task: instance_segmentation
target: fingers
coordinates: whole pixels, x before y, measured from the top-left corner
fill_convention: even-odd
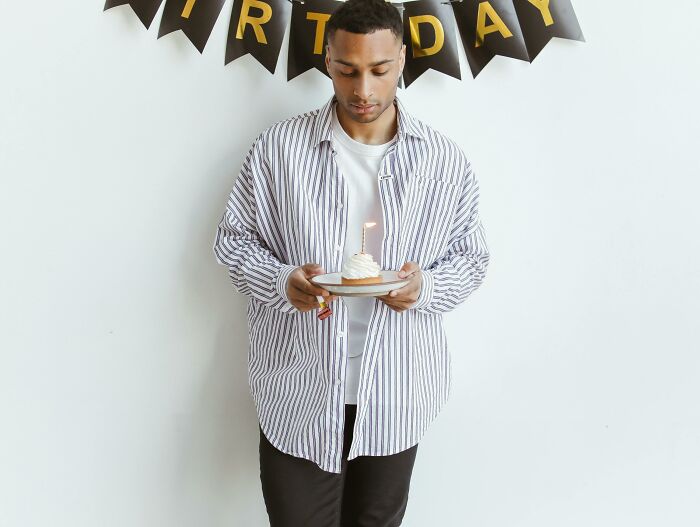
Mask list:
[[[311,263],[309,264],[304,264],[301,268],[304,274],[304,278],[293,284],[302,291],[310,295],[328,296],[329,292],[322,288],[317,286],[308,279],[325,272],[322,266],[318,264]]]
[[[400,295],[404,295],[409,294],[410,290],[409,286],[404,286],[404,287],[390,291],[387,296],[393,299],[394,298]]]
[[[297,290],[296,295],[297,300],[302,303],[308,307],[319,307],[319,302],[316,295],[313,295],[305,293],[300,290]]]
[[[289,284],[295,289],[304,293],[308,295],[315,296],[317,295],[325,297],[329,295],[328,291],[318,286],[311,282],[304,276],[299,273],[291,276]]]
[[[325,272],[321,265],[313,263],[307,263],[297,268],[290,276],[287,285],[287,290],[289,297],[291,303],[301,311],[307,311],[319,307],[318,295],[323,297],[326,304],[330,302],[336,297],[331,297],[329,291],[313,283],[308,279]]]
[[[420,269],[419,265],[415,262],[406,262],[401,268],[398,274],[399,277],[402,278],[406,277],[412,274],[416,271]]]
[[[298,284],[295,284],[301,291],[307,294],[315,297],[317,295],[325,297],[329,296],[330,294],[327,290],[320,287],[316,286],[311,282],[307,281],[303,281]]]
[[[307,295],[303,293],[298,293],[294,298],[293,304],[302,311],[308,311],[320,307],[319,303],[315,296]]]
[[[412,290],[410,283],[400,288],[394,289],[388,292],[385,296],[390,299],[393,299],[399,296],[405,296],[410,294]]]
[[[407,302],[403,299],[398,299],[389,295],[391,294],[387,294],[382,296],[376,297],[381,301],[388,305],[390,307],[400,307]]]
[[[389,298],[404,297],[408,298],[401,298],[412,302],[417,300],[421,287],[422,281],[422,277],[420,273],[420,269],[416,268],[412,274],[408,275],[410,281],[405,285],[399,288],[390,291],[387,295]],[[411,262],[404,265],[408,267]]]
[[[412,293],[413,289],[408,285],[401,288],[393,290],[384,295],[378,296],[377,298],[388,306],[388,307],[397,312],[401,312],[411,307],[417,299],[417,296]]]
[[[308,263],[301,266],[301,268],[306,278],[308,278],[315,275],[324,274],[324,268],[319,264],[312,263]]]
[[[407,310],[409,307],[410,309],[410,304],[400,303],[396,303],[384,301],[385,304],[392,310],[396,312],[400,313]]]
[[[321,306],[316,295],[308,294],[296,288],[292,291],[293,303],[299,308],[303,307],[307,311]],[[329,304],[338,298],[337,295],[331,295],[329,296],[324,296],[324,300],[326,304]]]
[[[308,311],[320,306],[317,296],[323,297],[325,303],[328,304],[338,299],[338,295],[333,295],[327,290],[313,283],[310,279],[314,276],[326,273],[321,265],[313,263],[308,263],[299,267],[290,277],[288,284],[288,291],[293,304],[299,309],[303,311]]]

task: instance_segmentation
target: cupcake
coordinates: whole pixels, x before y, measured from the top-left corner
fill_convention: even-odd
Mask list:
[[[382,283],[382,278],[379,265],[374,260],[371,254],[365,253],[359,253],[352,256],[344,262],[341,274],[341,282],[344,284],[363,284]]]

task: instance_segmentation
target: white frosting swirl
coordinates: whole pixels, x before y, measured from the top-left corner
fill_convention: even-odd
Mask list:
[[[358,253],[353,255],[347,260],[344,263],[341,275],[346,278],[353,279],[376,277],[380,275],[380,267],[373,259],[372,255],[367,253]]]

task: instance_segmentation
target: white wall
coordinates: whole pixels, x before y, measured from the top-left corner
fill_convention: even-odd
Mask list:
[[[210,251],[214,230],[244,154],[257,133],[274,122],[321,105],[333,91],[329,80],[313,70],[287,84],[285,52],[274,77],[248,56],[223,67],[229,0],[202,57],[180,33],[156,40],[158,19],[147,32],[127,7],[102,13],[102,0],[47,3],[15,2],[4,6],[0,53],[0,221],[2,235],[0,337],[0,524],[8,526],[264,526],[266,519],[258,476],[256,419],[247,388],[245,298],[235,292]],[[416,115],[455,138],[472,158],[482,186],[482,212],[493,257],[487,279],[479,291],[445,320],[454,360],[454,396],[420,446],[405,525],[512,527],[694,526],[700,523],[700,413],[698,409],[699,213],[698,106],[700,49],[693,24],[700,7],[690,0],[673,1],[673,12],[654,1],[573,1],[588,43],[554,40],[531,65],[499,57],[472,81],[462,53],[463,82],[430,71],[400,95]]]

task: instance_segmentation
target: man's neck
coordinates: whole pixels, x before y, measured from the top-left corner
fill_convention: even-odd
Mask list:
[[[354,140],[361,143],[371,145],[380,145],[385,144],[391,140],[396,134],[398,125],[397,119],[398,114],[395,102],[383,112],[381,116],[371,123],[358,123],[350,118],[345,112],[344,108],[336,102],[335,105],[337,117],[340,124],[347,134]]]

